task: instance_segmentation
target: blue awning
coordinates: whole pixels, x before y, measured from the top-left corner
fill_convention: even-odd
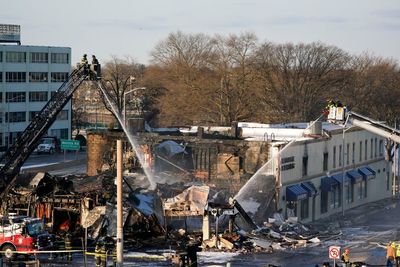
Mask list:
[[[363,176],[359,171],[355,170],[351,170],[346,173],[348,177],[352,180],[353,183],[355,183],[361,180],[362,180]]]
[[[308,192],[308,196],[311,197],[315,196],[317,193],[318,192],[313,183],[309,181],[306,182],[302,183],[301,182],[301,186]]]
[[[376,172],[371,168],[367,166],[363,166],[365,167],[360,167],[358,170],[364,178],[374,178],[376,174]]]
[[[332,191],[332,186],[338,185],[339,184],[336,180],[331,177],[326,176],[321,179],[321,190],[326,192],[328,191]]]
[[[343,180],[343,174],[341,173],[333,175],[330,177],[335,180],[335,182],[336,180],[338,184],[341,184]],[[347,183],[351,180],[350,179],[346,174],[345,176],[345,183]]]
[[[286,200],[289,201],[296,201],[308,198],[308,193],[301,185],[297,184],[293,185],[286,187]]]

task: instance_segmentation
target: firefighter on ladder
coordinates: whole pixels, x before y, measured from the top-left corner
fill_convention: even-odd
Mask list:
[[[84,54],[80,62],[80,65],[86,67],[88,66],[88,63],[87,56],[88,55]]]
[[[89,71],[89,67],[90,67],[87,59],[87,55],[85,54],[84,54],[79,64],[78,63],[78,68],[79,68],[83,67],[84,73],[87,73]]]

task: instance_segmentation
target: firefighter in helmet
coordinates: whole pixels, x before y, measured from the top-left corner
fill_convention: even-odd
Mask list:
[[[81,66],[87,67],[86,66],[88,65],[87,54],[84,54],[80,62]]]
[[[92,54],[92,64],[94,65],[98,65],[99,63],[99,62],[94,54],[93,56]]]
[[[349,256],[350,250],[346,248],[344,251],[345,252],[341,255],[341,259],[344,265],[343,266],[349,267],[350,265],[350,254]]]

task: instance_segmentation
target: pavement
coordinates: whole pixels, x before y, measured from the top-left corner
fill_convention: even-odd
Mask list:
[[[61,175],[59,176],[70,174],[82,174],[86,172],[86,164],[87,162],[86,151],[80,151],[76,152],[62,153],[57,153],[50,155],[43,154],[39,155],[35,154],[32,154],[21,168],[21,173],[48,172],[53,175]]]
[[[333,233],[338,231],[340,235],[334,235],[328,240],[316,245],[311,244],[307,247],[294,250],[290,250],[274,253],[267,256],[259,255],[253,255],[232,262],[233,266],[246,266],[245,260],[255,266],[265,266],[265,263],[281,266],[295,266],[302,267],[320,265],[327,261],[333,264],[333,260],[329,259],[328,254],[329,246],[340,246],[342,251],[346,248],[350,249],[350,258],[352,263],[358,261],[367,263],[367,266],[385,266],[386,262],[386,250],[385,245],[390,241],[400,241],[400,203],[398,198],[391,198],[361,206],[345,212],[345,216],[337,215],[317,222],[310,227],[322,228],[327,229]]]

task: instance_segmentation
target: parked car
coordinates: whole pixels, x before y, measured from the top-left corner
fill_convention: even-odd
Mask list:
[[[58,139],[55,137],[43,137],[40,141],[38,146],[37,147],[34,151],[35,152],[38,154],[46,153],[48,154],[52,154],[59,150]]]

